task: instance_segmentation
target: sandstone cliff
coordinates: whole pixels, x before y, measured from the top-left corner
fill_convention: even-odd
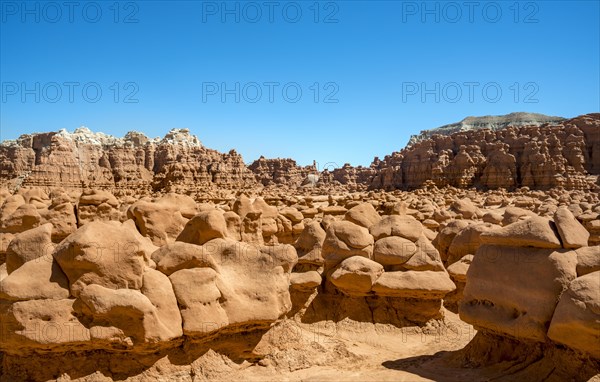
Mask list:
[[[381,162],[377,157],[371,166],[377,173],[369,187],[373,189],[417,188],[430,181],[439,186],[494,188],[511,188],[527,186],[533,189],[548,189],[554,187],[562,187],[570,189],[587,189],[594,180],[588,176],[600,174],[599,162],[600,154],[600,114],[596,113],[580,116],[557,124],[537,126],[512,126],[496,131],[488,129],[459,132],[449,135],[434,135],[430,138],[387,156]]]
[[[562,187],[569,189],[592,189],[600,172],[600,112],[550,124],[522,125],[529,119],[524,119],[515,126],[494,120],[477,128],[454,132],[450,135],[435,134],[381,160],[377,157],[369,167],[345,165],[335,169],[326,169],[319,173],[315,166],[299,166],[293,159],[268,159],[261,157],[247,167],[235,149],[226,154],[206,148],[186,129],[173,129],[162,139],[150,139],[141,133],[131,132],[121,139],[80,127],[73,134],[65,131],[23,135],[14,141],[0,143],[0,180],[13,188],[23,185],[49,187],[83,188],[88,187],[128,190],[146,193],[154,191],[234,190],[273,187],[321,186],[322,190],[339,188],[354,191],[366,189],[411,189],[430,184],[466,188],[512,189],[525,186],[535,190]]]
[[[247,184],[255,184],[254,176],[245,165],[241,156],[233,150],[226,154],[203,147],[197,137],[191,135],[187,129],[172,129],[162,140],[158,138],[150,139],[141,133],[131,132],[122,138],[117,138],[100,133],[94,133],[86,128],[80,128],[69,134],[65,129],[58,132],[23,135],[16,140],[3,142],[0,148],[0,176],[3,181],[13,180],[17,185],[46,186],[60,186],[69,188],[90,187],[154,190],[168,188],[172,185],[203,187],[216,186],[223,188],[240,188]]]
[[[278,184],[296,186],[300,185],[307,179],[310,174],[318,175],[318,171],[315,165],[302,167],[298,165],[294,159],[267,159],[262,156],[247,167],[255,174],[257,181],[266,186]]]

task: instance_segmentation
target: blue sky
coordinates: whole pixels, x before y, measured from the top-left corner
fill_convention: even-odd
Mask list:
[[[600,110],[600,10],[598,1],[480,2],[470,6],[463,2],[352,1],[198,2],[188,1],[84,2],[68,6],[63,2],[18,2],[1,0],[0,14],[1,140],[12,139],[24,133],[85,127],[120,136],[133,129],[151,136],[163,136],[169,129],[188,127],[207,146],[224,152],[234,148],[249,162],[259,157],[290,157],[305,165],[316,159],[320,167],[335,164],[369,165],[374,156],[383,156],[404,147],[410,135],[472,115],[496,115],[522,110],[569,117]]]

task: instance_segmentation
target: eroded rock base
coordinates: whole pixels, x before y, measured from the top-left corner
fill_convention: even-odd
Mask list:
[[[540,381],[587,381],[597,376],[600,372],[600,360],[596,360],[583,353],[576,352],[568,348],[551,344],[519,341],[485,332],[478,332],[471,342],[463,349],[453,353],[448,358],[449,364],[456,366],[481,369],[491,379],[501,381],[533,380]]]

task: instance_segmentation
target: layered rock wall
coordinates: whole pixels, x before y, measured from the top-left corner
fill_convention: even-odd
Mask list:
[[[100,133],[92,133],[88,128],[78,128],[73,134],[65,131],[20,136],[19,140],[3,142],[0,148],[0,175],[4,181],[12,180],[18,185],[76,188],[94,187],[98,188],[139,190],[166,189],[174,185],[197,188],[215,186],[221,188],[240,188],[257,184],[254,175],[245,165],[241,156],[233,150],[225,154],[206,148],[186,129],[173,129],[162,139],[149,139],[141,133],[130,132],[123,138],[116,138]]]
[[[372,165],[377,173],[369,187],[374,189],[419,188],[431,180],[436,186],[475,187],[494,189],[499,188],[511,189],[524,186],[534,189],[547,189],[555,187],[562,187],[570,189],[587,189],[594,180],[587,179],[588,175],[600,175],[598,166],[600,130],[600,114],[588,114],[553,125],[508,127],[494,131],[488,129],[459,132],[448,135],[434,135],[403,150],[385,157],[383,161],[375,160]]]
[[[305,182],[310,175],[318,175],[318,171],[316,165],[300,167],[293,159],[267,159],[262,156],[247,167],[255,174],[257,181],[265,186],[276,185],[298,186]]]
[[[80,128],[73,133],[64,131],[20,136],[16,141],[5,141],[0,146],[0,179],[17,187],[24,185],[51,187],[123,189],[163,191],[222,189],[245,189],[267,186],[309,186],[340,187],[352,191],[367,189],[411,189],[429,185],[488,189],[528,187],[532,189],[548,189],[559,187],[570,189],[589,189],[594,187],[600,173],[600,115],[596,113],[541,126],[509,126],[498,130],[482,129],[459,131],[449,135],[433,135],[383,159],[376,158],[369,167],[345,165],[339,168],[323,170],[320,174],[314,166],[299,166],[293,159],[266,159],[262,157],[246,167],[240,155],[233,150],[223,153],[206,148],[186,129],[173,129],[162,139],[150,139],[140,133],[130,132],[122,139]]]

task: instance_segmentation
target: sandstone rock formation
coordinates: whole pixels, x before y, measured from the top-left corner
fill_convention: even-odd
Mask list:
[[[194,187],[215,185],[221,187],[242,187],[247,183],[251,185],[255,184],[254,174],[246,168],[241,157],[234,151],[224,154],[203,147],[197,138],[189,134],[188,129],[173,129],[162,139],[150,139],[140,133],[131,132],[121,139],[99,133],[94,133],[83,127],[72,133],[65,131],[28,135],[24,135],[15,141],[3,142],[0,149],[0,173],[3,180],[13,179],[23,185],[47,186],[137,189],[143,190],[156,189],[167,189],[174,185]]]
[[[260,158],[247,168],[237,153],[222,154],[205,148],[185,130],[173,130],[163,139],[149,139],[137,132],[120,139],[85,130],[31,135],[0,145],[0,167],[4,184],[0,189],[0,380],[211,380],[312,379],[317,366],[325,378],[342,379],[356,368],[369,367],[370,379],[415,380],[413,372],[427,379],[445,380],[451,372],[466,380],[586,380],[599,373],[600,195],[595,187],[600,114],[591,114],[549,125],[476,129],[425,139],[366,168],[347,165],[317,173],[314,166],[299,167],[293,160]],[[428,337],[436,338],[432,347],[424,343]]]
[[[247,167],[256,175],[257,181],[265,186],[274,185],[289,185],[293,186],[306,185],[315,185],[316,182],[310,180],[308,175],[316,175],[318,178],[318,171],[315,165],[302,167],[297,165],[296,161],[292,159],[267,159],[262,156]]]
[[[548,189],[552,187],[577,188],[588,189],[595,182],[587,180],[588,174],[598,175],[597,163],[598,133],[600,126],[600,114],[590,114],[567,120],[554,122],[538,126],[511,126],[494,131],[488,129],[460,131],[449,135],[434,135],[403,150],[385,157],[383,161],[375,160],[371,166],[376,170],[376,175],[369,186],[374,189],[415,188],[422,186],[429,180],[439,186],[450,185],[457,187],[505,188],[510,189],[523,186],[539,189]]]
[[[590,258],[600,256],[596,248],[582,249],[581,266],[578,271],[579,255],[572,249],[572,242],[559,239],[559,233],[549,228],[553,222],[539,217],[529,217],[524,220],[517,221],[502,228],[497,228],[482,234],[483,244],[476,251],[466,274],[466,284],[463,297],[459,304],[460,317],[482,331],[508,337],[527,343],[531,341],[545,343],[552,341],[596,358],[600,356],[597,345],[600,338],[598,334],[600,313],[596,308],[600,300],[597,285],[600,275],[593,267],[588,269]],[[556,217],[583,228],[573,217],[562,210]]]
[[[423,234],[423,227],[416,219],[408,215],[394,215],[381,217],[370,203],[357,203],[339,220],[333,217],[325,224],[325,231],[314,223],[308,225],[296,244],[300,255],[298,265],[292,274],[295,284],[292,289],[292,296],[295,307],[293,311],[299,311],[303,320],[310,322],[325,318],[336,320],[349,316],[357,320],[372,322],[377,315],[377,321],[401,326],[411,322],[422,322],[443,317],[441,306],[443,297],[454,290],[455,286],[445,270],[438,252]]]
[[[421,131],[420,134],[411,136],[408,144],[409,146],[436,135],[450,135],[454,133],[480,129],[500,130],[509,126],[540,126],[544,124],[553,124],[562,122],[566,119],[561,117],[548,116],[541,114],[517,112],[499,116],[467,117],[459,122],[442,126],[434,129]]]
[[[52,223],[15,235],[8,248],[8,273],[0,277],[0,312],[3,334],[0,338],[0,350],[11,355],[41,352],[58,352],[92,350],[132,351],[136,354],[178,345],[184,334],[199,341],[205,341],[222,332],[267,330],[271,323],[285,315],[291,308],[289,289],[291,271],[297,260],[296,252],[291,245],[278,245],[264,248],[212,235],[215,231],[204,224],[193,223],[197,217],[204,222],[202,213],[191,220],[178,241],[157,248],[137,231],[132,221],[89,221],[54,248],[42,251],[51,240]],[[36,244],[37,253],[24,249],[23,244]],[[198,237],[202,238],[202,245],[198,245]]]
[[[95,132],[83,127],[72,133],[65,131],[27,135],[0,144],[0,180],[16,188],[25,185],[74,188],[89,187],[116,190],[137,189],[141,192],[197,190],[201,188],[222,189],[246,189],[260,186],[284,186],[294,188],[304,186],[334,188],[340,186],[350,191],[366,189],[401,189],[422,187],[429,181],[438,186],[497,188],[513,189],[524,186],[537,189],[560,187],[571,189],[591,189],[597,180],[588,176],[600,174],[599,136],[600,115],[596,113],[565,120],[558,118],[516,113],[500,119],[465,120],[463,125],[443,129],[444,134],[425,134],[401,151],[390,154],[382,160],[376,157],[369,167],[345,165],[338,168],[324,168],[319,175],[315,165],[300,167],[293,159],[272,159],[260,158],[247,167],[239,154],[232,150],[226,154],[205,148],[187,129],[173,129],[162,139],[150,139],[140,133],[131,132],[121,139]]]

